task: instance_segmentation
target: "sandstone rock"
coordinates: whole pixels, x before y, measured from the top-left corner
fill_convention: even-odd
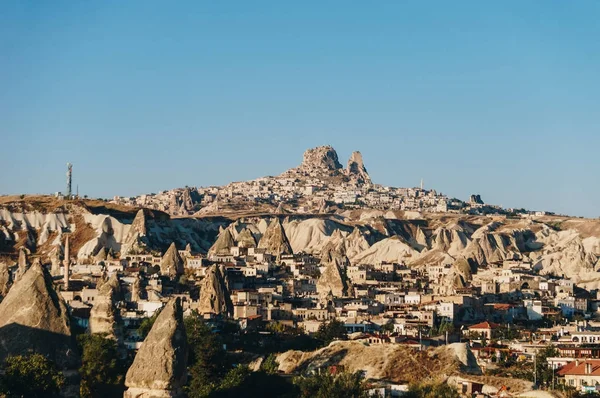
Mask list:
[[[184,396],[183,388],[185,384],[187,376],[188,344],[183,321],[183,314],[179,299],[171,299],[162,310],[149,333],[135,357],[134,361],[127,373],[125,383],[128,388],[123,398],[148,398],[177,397]]]
[[[15,276],[15,282],[21,279],[28,269],[29,268],[28,251],[28,250],[23,247],[21,247],[19,251],[18,263],[18,267]]]
[[[206,271],[206,275],[200,285],[200,294],[198,310],[199,314],[208,314],[225,315],[233,313],[233,307],[223,272],[217,265],[213,265]]]
[[[428,248],[428,244],[426,235],[420,227],[417,227],[417,230],[415,235],[415,239],[418,244],[423,246],[424,248]]]
[[[52,276],[56,276],[60,275],[61,260],[60,259],[60,249],[57,245],[53,250],[50,255],[51,267],[51,271],[50,271]]]
[[[329,241],[323,248],[321,255],[321,263],[325,265],[335,264],[339,267],[345,266],[349,263],[348,259],[346,255],[346,243],[344,238],[342,235],[340,230],[336,230],[332,235]]]
[[[383,262],[392,263],[403,263],[406,259],[418,254],[404,239],[396,235],[389,238],[383,239],[367,249],[351,258],[352,264],[378,264]]]
[[[320,297],[324,297],[331,293],[336,297],[344,297],[352,294],[353,289],[345,274],[335,262],[333,262],[326,266],[325,271],[322,273],[317,282],[317,291]]]
[[[7,294],[9,290],[10,286],[10,274],[9,269],[7,264],[3,262],[0,262],[0,299],[5,297]]]
[[[143,253],[147,252],[149,245],[149,241],[147,236],[148,230],[145,209],[140,209],[137,213],[122,244],[122,251],[126,254],[130,254]]]
[[[342,166],[339,162],[336,151],[330,146],[321,146],[305,151],[303,156],[303,160],[300,168],[307,171],[315,171],[330,172],[338,170],[342,168]]]
[[[355,182],[360,184],[371,183],[371,179],[364,165],[362,155],[360,152],[356,151],[352,153],[348,163],[347,167],[345,171],[348,176]]]
[[[138,274],[131,286],[131,299],[129,299],[133,302],[137,302],[141,299],[142,293],[141,279],[139,274]]]
[[[184,271],[184,262],[179,253],[176,247],[174,241],[170,246],[167,251],[162,258],[160,266],[162,276],[163,275],[167,275],[173,278],[177,276],[182,275]]]
[[[238,246],[244,248],[255,248],[257,245],[256,240],[250,229],[246,228],[244,228],[240,233],[237,238]]]
[[[18,282],[13,285],[8,294],[0,304],[0,361],[5,359],[9,355],[18,355],[33,352],[43,354],[55,362],[60,367],[66,369],[73,369],[77,367],[79,360],[75,344],[71,336],[69,315],[66,305],[63,300],[54,290],[50,274],[40,265],[36,264],[29,269]]]
[[[117,304],[120,298],[121,293],[120,284],[116,271],[109,279],[109,280],[98,287],[98,294],[90,313],[89,324],[89,332],[93,334],[104,334],[108,337],[116,340],[120,340],[120,313]]]
[[[209,249],[208,253],[209,255],[228,254],[230,253],[230,248],[235,247],[235,242],[229,228],[222,230],[213,246]]]
[[[284,254],[294,254],[285,232],[278,218],[274,218],[264,233],[257,247],[260,248],[265,249],[267,253],[277,256]]]

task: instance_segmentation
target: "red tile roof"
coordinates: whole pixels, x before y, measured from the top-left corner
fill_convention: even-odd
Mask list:
[[[569,363],[560,369],[559,369],[558,373],[560,376],[571,375],[586,375],[586,364],[591,364],[591,371],[588,375],[600,376],[600,360],[587,360],[585,361],[573,361]]]
[[[468,327],[468,329],[497,329],[501,327],[501,325],[494,323],[486,321],[481,323],[473,325]]]

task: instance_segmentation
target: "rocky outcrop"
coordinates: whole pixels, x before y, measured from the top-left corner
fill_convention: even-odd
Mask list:
[[[148,236],[148,230],[145,209],[140,209],[137,213],[122,244],[122,252],[125,254],[133,254],[144,253],[148,251],[149,243]]]
[[[209,249],[208,253],[209,255],[230,254],[230,249],[235,246],[235,242],[233,237],[229,228],[225,228],[219,235],[216,241],[213,246]]]
[[[444,251],[453,256],[458,254],[465,250],[470,242],[469,238],[465,230],[459,225],[455,224],[448,227],[439,227],[434,233],[431,240],[431,249]]]
[[[371,179],[364,165],[362,155],[358,150],[352,153],[348,163],[347,167],[345,171],[352,181],[359,184],[371,183]]]
[[[60,367],[66,369],[73,369],[77,367],[79,360],[76,347],[71,335],[69,314],[66,305],[63,300],[54,290],[50,274],[40,265],[36,264],[29,268],[19,281],[14,284],[0,305],[0,361],[4,360],[8,355],[18,355],[33,352],[43,354],[52,360]]]
[[[60,275],[61,259],[61,247],[59,246],[55,246],[51,253],[49,255],[51,263],[51,267],[50,272],[52,276],[56,276]]]
[[[338,156],[334,148],[330,146],[321,146],[315,148],[309,149],[304,152],[302,164],[300,165],[300,169],[309,172],[317,172],[330,173],[342,169],[342,165],[339,163]]]
[[[392,236],[392,237],[381,240],[366,250],[354,256],[351,260],[351,264],[379,264],[383,262],[390,263],[403,263],[407,259],[419,253],[414,249],[402,238],[398,236]]]
[[[239,247],[244,248],[255,248],[257,245],[256,240],[250,229],[246,228],[244,228],[239,234],[237,238],[237,243]]]
[[[294,254],[285,232],[278,218],[274,218],[269,225],[261,239],[258,245],[258,248],[265,249],[267,253],[277,256],[284,254]]]
[[[183,388],[186,382],[187,376],[188,344],[183,319],[183,313],[179,299],[171,299],[162,310],[143,343],[126,375],[125,385],[129,389],[124,393],[124,398],[148,398],[177,397],[184,396]]]
[[[320,297],[325,297],[331,293],[334,297],[345,297],[351,295],[353,292],[352,285],[342,270],[335,262],[331,262],[325,269],[317,281],[317,291]]]
[[[338,228],[332,235],[329,241],[323,248],[321,255],[321,263],[325,265],[335,264],[339,267],[346,266],[349,262],[349,261],[346,255],[346,242],[340,230]]]
[[[477,204],[482,205],[485,203],[482,200],[480,195],[478,194],[473,194],[471,195],[470,196],[469,203],[473,205],[473,204]]]
[[[0,262],[0,300],[5,297],[8,293],[10,286],[10,272],[7,264],[3,262]]]
[[[417,351],[402,344],[366,344],[361,341],[335,341],[327,346],[315,351],[299,351],[293,350],[284,352],[277,355],[276,359],[279,365],[278,371],[288,374],[303,373],[332,366],[341,366],[350,372],[364,372],[367,379],[383,379],[395,382],[413,383],[427,381],[445,381],[449,374],[453,374],[460,371],[476,374],[482,374],[481,369],[467,344],[457,343],[429,350]]]
[[[15,277],[15,282],[21,279],[28,269],[29,268],[28,251],[26,248],[22,247],[19,250],[18,265],[17,272],[16,270]]]
[[[184,262],[179,253],[176,247],[174,242],[172,242],[166,253],[162,256],[160,267],[162,276],[163,274],[172,278],[182,275],[184,272]]]
[[[120,298],[121,292],[120,283],[116,272],[104,283],[98,287],[98,294],[91,310],[89,321],[89,332],[93,334],[103,334],[112,339],[120,340],[120,327],[119,323],[120,317],[120,313],[117,304]]]
[[[200,285],[200,295],[198,307],[198,312],[201,314],[207,314],[224,315],[233,314],[233,306],[226,283],[223,271],[217,265],[213,265],[206,271],[206,275]]]
[[[462,257],[458,257],[453,263],[448,274],[443,277],[439,284],[437,284],[438,294],[454,294],[459,289],[467,288],[472,279],[472,271],[471,266],[466,258]]]

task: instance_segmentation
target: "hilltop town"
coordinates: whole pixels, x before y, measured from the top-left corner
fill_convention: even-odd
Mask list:
[[[340,209],[366,209],[393,210],[416,212],[487,214],[505,214],[517,212],[525,213],[525,210],[503,209],[499,206],[486,205],[479,195],[472,195],[467,202],[446,196],[433,190],[424,189],[423,184],[415,188],[395,188],[373,183],[367,171],[360,152],[353,152],[345,168],[340,164],[337,153],[331,146],[323,146],[307,150],[300,165],[274,177],[264,177],[244,182],[234,182],[222,187],[205,187],[193,188],[189,187],[132,197],[114,197],[111,202],[117,204],[143,207],[163,211],[173,216],[223,214],[251,212],[308,214],[321,213],[330,213]]]
[[[131,359],[124,386],[127,397],[176,396],[189,388],[187,366],[158,365],[188,361],[187,342],[181,336],[184,320],[192,317],[229,342],[218,352],[259,372],[267,358],[279,376],[325,371],[362,372],[372,395],[403,396],[415,382],[445,383],[462,396],[511,396],[538,388],[589,391],[600,383],[600,274],[600,222],[486,206],[476,194],[466,203],[422,188],[389,188],[373,184],[357,151],[343,169],[330,146],[306,151],[301,165],[278,176],[213,188],[189,188],[110,202],[46,196],[2,198],[0,208],[0,359],[33,351],[47,356],[65,372],[77,372],[80,354],[73,342],[74,335],[97,335],[114,341],[122,357]],[[409,358],[427,371],[425,376],[410,370]],[[62,394],[75,397],[75,380]],[[169,381],[154,384],[153,377]]]

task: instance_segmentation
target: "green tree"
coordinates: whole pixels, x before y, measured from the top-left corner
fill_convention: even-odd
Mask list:
[[[190,354],[188,362],[189,368],[190,380],[187,387],[187,393],[191,398],[200,397],[206,397],[218,389],[222,379],[226,376],[231,367],[227,360],[226,353],[223,349],[223,344],[221,338],[211,330],[197,314],[194,314],[184,319]]]
[[[144,318],[140,324],[138,328],[138,333],[142,339],[145,339],[148,334],[149,333],[161,310],[157,310],[150,318]]]
[[[315,335],[316,338],[323,341],[324,344],[327,345],[332,341],[336,339],[347,339],[347,332],[343,322],[334,319],[328,323],[324,323],[320,325],[318,330]]]
[[[559,353],[555,346],[550,345],[545,348],[537,353],[535,361],[536,365],[534,370],[536,373],[537,378],[537,382],[540,386],[544,384],[549,386],[552,382],[553,373],[553,369],[548,366],[547,358],[559,356]]]
[[[381,326],[381,330],[382,332],[393,333],[394,331],[394,324],[392,323],[387,323]]]
[[[0,392],[4,393],[8,397],[30,397],[34,398],[41,397],[54,397],[58,396],[65,382],[64,376],[56,367],[54,363],[38,353],[25,356],[17,355],[6,358],[4,365],[4,376],[0,381]]]
[[[118,396],[122,395],[124,388],[124,377],[125,369],[119,360],[117,345],[115,341],[96,334],[92,335],[82,335],[78,336],[78,340],[82,354],[82,365],[79,370],[81,376],[80,393],[82,397],[95,397]]]
[[[278,372],[279,364],[276,359],[276,355],[272,354],[271,354],[265,358],[261,364],[261,370],[267,373],[268,374],[277,374]]]
[[[367,389],[362,376],[361,372],[352,373],[348,372],[344,372],[336,374],[323,370],[316,374],[309,376],[302,376],[294,378],[294,383],[300,391],[299,398],[360,398],[367,397]]]

